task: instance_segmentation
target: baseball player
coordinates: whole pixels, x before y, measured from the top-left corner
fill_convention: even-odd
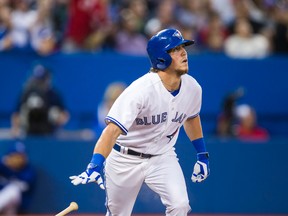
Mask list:
[[[156,34],[148,41],[147,50],[152,66],[151,70],[128,86],[113,104],[106,118],[107,124],[95,146],[92,158],[85,171],[79,175],[70,177],[72,184],[77,185],[96,181],[102,189],[106,189],[106,199],[107,211],[106,216],[127,216],[131,215],[136,198],[143,182],[160,196],[162,202],[166,207],[166,215],[173,216],[186,216],[191,209],[189,203],[185,181],[174,147],[178,137],[180,128],[183,124],[186,133],[197,151],[197,161],[194,166],[192,177],[192,182],[201,182],[207,178],[210,172],[208,154],[203,136],[199,114],[201,106],[202,92],[201,88],[195,79],[188,74],[188,59],[185,47],[194,44],[192,40],[185,40],[177,29],[164,29]],[[105,162],[104,170],[105,178],[105,183],[100,175]]]

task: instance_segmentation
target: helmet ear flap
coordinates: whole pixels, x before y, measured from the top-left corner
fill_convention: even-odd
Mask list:
[[[156,61],[157,61],[156,64],[157,69],[162,70],[164,70],[171,64],[172,60],[171,56],[167,53],[165,52],[159,57],[158,57]]]

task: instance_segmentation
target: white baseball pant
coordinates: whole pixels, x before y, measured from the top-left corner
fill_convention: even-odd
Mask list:
[[[163,204],[166,206],[166,216],[186,216],[191,209],[189,203],[184,176],[176,154],[174,150],[158,156],[155,156],[149,159],[145,159],[130,155],[125,155],[113,149],[106,161],[105,171],[106,189],[107,196],[106,198],[107,212],[106,216],[130,216],[132,212],[135,201],[144,181],[147,185],[147,186],[159,195]]]

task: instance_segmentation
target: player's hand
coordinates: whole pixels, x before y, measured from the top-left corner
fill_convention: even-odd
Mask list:
[[[104,156],[98,153],[94,153],[90,163],[88,165],[86,171],[77,176],[70,176],[71,182],[74,185],[85,184],[93,182],[97,182],[101,189],[105,189],[103,182],[103,180],[100,173],[101,173],[105,159]]]
[[[200,182],[204,181],[209,175],[210,174],[209,161],[209,156],[208,152],[204,152],[202,153],[198,153],[197,156],[197,162],[195,163],[193,173],[191,178],[193,182],[197,183]]]
[[[103,182],[103,180],[100,173],[101,170],[100,170],[99,166],[96,165],[92,163],[89,163],[88,167],[87,167],[86,171],[82,172],[80,175],[76,176],[70,176],[71,182],[74,185],[85,184],[93,182],[97,182],[97,183],[100,187],[100,188],[104,190],[105,188]]]

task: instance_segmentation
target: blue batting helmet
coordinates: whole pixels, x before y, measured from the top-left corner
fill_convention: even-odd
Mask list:
[[[165,29],[159,32],[151,38],[148,42],[147,46],[147,50],[150,60],[151,64],[153,68],[161,70],[165,70],[171,64],[172,60],[171,56],[168,53],[168,51],[178,46],[183,44],[187,46],[194,44],[194,41],[190,40],[185,40],[179,30],[171,28],[167,29]]]

